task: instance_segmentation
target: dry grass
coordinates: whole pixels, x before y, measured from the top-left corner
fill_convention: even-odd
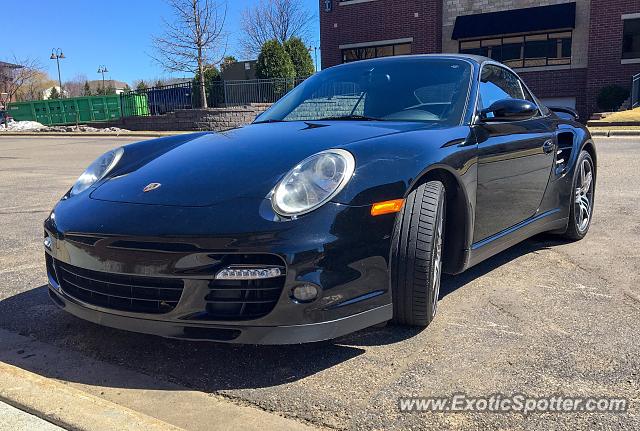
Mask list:
[[[608,122],[640,122],[640,108],[636,108],[636,109],[618,112],[612,114],[607,116],[602,120]]]

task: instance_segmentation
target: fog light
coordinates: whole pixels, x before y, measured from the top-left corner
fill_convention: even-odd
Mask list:
[[[283,273],[281,269],[277,267],[251,268],[240,267],[228,267],[223,269],[216,274],[215,279],[222,280],[249,280],[264,279],[280,277]]]
[[[293,295],[296,300],[302,302],[308,302],[313,300],[317,298],[318,294],[318,289],[316,286],[309,284],[306,284],[295,287],[293,290]]]
[[[46,249],[51,250],[52,242],[51,238],[48,236],[44,238],[43,244]]]

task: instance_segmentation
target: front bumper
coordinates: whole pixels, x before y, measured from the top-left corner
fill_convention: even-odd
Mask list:
[[[330,321],[298,325],[276,326],[257,326],[208,324],[204,325],[188,324],[177,322],[130,317],[93,310],[76,302],[71,298],[67,298],[50,284],[49,293],[54,303],[71,314],[82,319],[101,325],[123,330],[154,335],[169,338],[266,345],[295,344],[314,342],[332,339],[390,320],[393,312],[391,304],[381,306],[349,316]]]
[[[392,319],[392,311],[388,269],[389,250],[394,214],[372,218],[369,207],[353,207],[330,203],[320,209],[297,220],[279,221],[264,213],[264,202],[244,200],[232,218],[219,207],[186,208],[106,202],[84,198],[81,210],[73,200],[60,202],[54,211],[55,216],[45,220],[45,234],[53,240],[46,252],[50,261],[49,288],[51,297],[56,304],[77,317],[110,327],[173,338],[259,344],[289,344],[327,340]],[[221,256],[241,256],[249,261],[255,256],[276,256],[286,266],[286,274],[272,310],[258,317],[225,319],[204,312],[209,309],[205,297],[215,289],[214,276],[220,268]],[[183,280],[184,287],[174,308],[162,313],[137,312],[119,309],[78,297],[56,274],[56,264],[85,271],[116,277],[151,277]],[[292,289],[302,283],[312,283],[319,287],[320,295],[314,302],[302,304],[292,299]],[[215,226],[216,234],[211,234],[211,226]]]

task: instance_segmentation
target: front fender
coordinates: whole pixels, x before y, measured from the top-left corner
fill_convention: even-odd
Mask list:
[[[446,169],[456,176],[465,176],[474,164],[476,155],[475,141],[468,126],[454,128],[432,129],[422,129],[353,143],[342,147],[354,154],[356,161],[356,169],[353,177],[345,189],[334,198],[335,202],[356,206],[370,205],[376,202],[404,198],[427,172],[437,167]]]
[[[337,196],[339,202],[355,206],[363,206],[388,200],[406,198],[418,185],[431,180],[438,180],[444,183],[447,193],[447,220],[445,230],[448,245],[445,249],[445,273],[459,273],[467,266],[468,252],[472,242],[477,180],[477,147],[476,140],[469,127],[458,127],[441,130],[420,130],[363,142],[346,147],[356,156],[356,171],[348,187]]]

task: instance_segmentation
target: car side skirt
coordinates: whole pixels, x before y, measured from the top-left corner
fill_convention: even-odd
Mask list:
[[[471,267],[537,234],[548,231],[562,229],[566,227],[568,220],[562,213],[561,208],[556,208],[536,215],[514,226],[473,244],[469,253],[466,268]]]

